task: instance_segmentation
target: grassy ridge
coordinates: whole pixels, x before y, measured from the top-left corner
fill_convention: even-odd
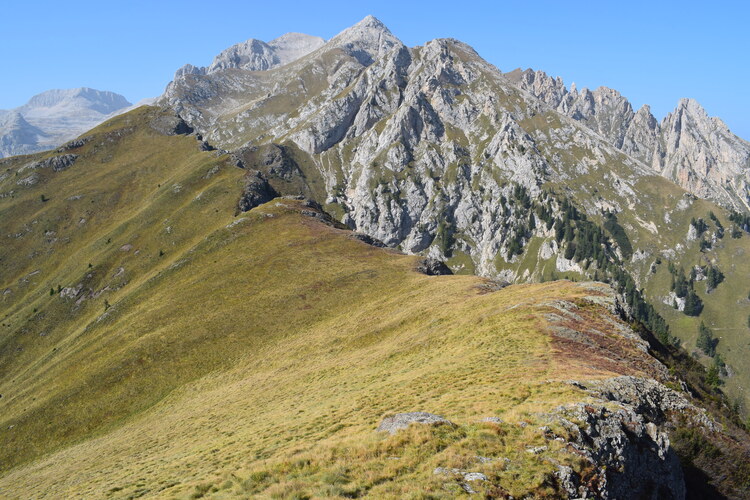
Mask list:
[[[0,345],[0,496],[12,498],[51,495],[102,497],[217,495],[369,494],[387,497],[456,494],[431,472],[434,466],[462,467],[481,453],[506,456],[515,466],[500,461],[480,466],[489,475],[501,479],[512,494],[554,492],[549,479],[554,467],[545,457],[580,468],[576,457],[552,446],[546,455],[528,454],[527,446],[544,443],[538,413],[586,397],[565,379],[614,376],[617,363],[584,359],[555,345],[545,318],[555,300],[578,300],[595,292],[568,282],[513,286],[490,294],[481,279],[472,276],[430,277],[413,272],[417,258],[369,246],[300,213],[300,202],[278,199],[239,216],[233,215],[243,173],[212,152],[200,152],[193,137],[160,135],[149,126],[157,111],[143,108],[96,129],[77,162],[63,173],[41,172],[37,184],[19,189],[15,174],[0,183],[0,192],[16,192],[0,200],[1,235],[9,241],[2,248],[2,325]],[[417,410],[440,413],[460,425],[457,429],[416,429],[389,439],[372,432],[385,413]],[[481,417],[501,415],[509,425],[477,424]],[[66,299],[57,286],[81,290]],[[3,163],[13,174],[24,162]],[[589,313],[609,314],[597,305]]]

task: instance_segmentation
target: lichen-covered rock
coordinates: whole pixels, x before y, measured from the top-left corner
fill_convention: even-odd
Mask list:
[[[694,425],[712,431],[719,431],[721,426],[708,416],[705,410],[694,405],[681,393],[667,387],[654,379],[630,376],[623,376],[580,384],[601,399],[626,404],[649,421],[661,426],[672,417],[687,418]]]
[[[612,410],[602,405],[580,403],[560,408],[554,417],[571,433],[570,449],[593,465],[597,471],[596,476],[583,481],[573,469],[560,467],[557,473],[561,485],[572,498],[590,498],[616,499],[633,498],[662,499],[684,499],[686,494],[683,472],[678,458],[671,448],[667,434],[658,431],[653,424],[649,425],[640,414],[626,407]]]
[[[471,494],[475,494],[476,492],[469,483],[477,481],[486,482],[488,479],[485,474],[477,472],[469,472],[454,468],[436,467],[433,472],[434,475],[441,475],[459,479],[460,480],[459,484],[466,493]]]
[[[87,137],[82,137],[68,142],[61,146],[57,151],[61,153],[63,152],[82,147],[92,139],[92,136],[85,136]]]
[[[36,184],[39,180],[39,175],[36,173],[32,173],[32,174],[24,177],[15,182],[17,183],[16,184],[20,186],[31,186]]]
[[[79,156],[75,154],[66,154],[48,158],[27,164],[21,167],[20,171],[29,170],[33,170],[43,168],[51,168],[55,173],[66,169],[75,163]]]
[[[427,425],[440,424],[454,425],[450,421],[440,416],[425,412],[411,412],[409,413],[400,413],[385,417],[376,430],[380,432],[387,432],[393,435],[400,430],[408,428],[412,424],[423,424]]]
[[[72,299],[70,300],[76,299],[80,296],[82,292],[83,286],[82,284],[78,284],[77,286],[73,287],[63,287],[59,293],[59,296],[64,299]]]

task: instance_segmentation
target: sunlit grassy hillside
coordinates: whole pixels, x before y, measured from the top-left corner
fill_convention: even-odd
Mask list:
[[[234,214],[244,172],[216,153],[200,151],[195,137],[164,135],[153,127],[161,112],[144,107],[94,130],[88,143],[71,151],[80,157],[65,170],[23,168],[44,155],[6,160],[0,185],[0,316],[0,496],[6,498],[79,498],[294,496],[451,497],[459,493],[456,481],[432,473],[435,467],[473,467],[493,480],[476,488],[502,484],[512,495],[556,493],[552,474],[560,463],[584,472],[585,462],[558,443],[545,440],[540,413],[589,396],[565,381],[628,374],[662,377],[653,360],[612,326],[623,324],[605,308],[606,287],[566,282],[514,286],[496,291],[492,284],[472,276],[427,276],[414,271],[419,258],[367,245],[309,215],[317,211],[297,200],[277,199],[243,214]],[[443,415],[458,426],[417,427],[391,437],[374,432],[384,414],[422,410]],[[562,303],[578,309],[565,328],[599,331],[580,346],[555,336],[549,317]],[[489,416],[502,416],[504,424],[478,422]],[[530,447],[547,445],[543,453],[528,453]],[[477,456],[496,457],[493,461],[477,462]],[[35,182],[17,182],[35,174]]]

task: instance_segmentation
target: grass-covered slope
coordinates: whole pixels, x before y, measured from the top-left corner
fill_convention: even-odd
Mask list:
[[[553,473],[563,464],[590,478],[597,473],[562,441],[549,440],[544,414],[563,404],[587,401],[590,395],[566,381],[634,375],[667,380],[669,375],[633,339],[616,332],[628,331],[610,311],[607,287],[563,281],[496,289],[492,283],[472,276],[425,276],[414,271],[418,258],[366,245],[346,231],[322,223],[302,201],[280,198],[240,215],[234,214],[244,172],[216,153],[201,151],[195,137],[164,134],[168,115],[143,107],[95,129],[86,143],[65,153],[80,155],[71,166],[56,172],[50,167],[23,168],[46,157],[20,157],[4,162],[0,193],[0,316],[0,496],[7,498],[70,497],[304,496],[451,497],[463,491],[455,480],[432,473],[436,467],[474,468],[491,479],[474,487],[490,494],[557,494],[560,487]],[[373,431],[384,414],[427,410],[452,420],[457,426],[417,427],[391,437]],[[489,416],[501,416],[505,424],[478,422]],[[477,455],[496,459],[477,463]],[[33,174],[35,182],[17,183]]]
[[[461,43],[437,40],[405,53],[381,54],[379,60],[366,68],[338,49],[317,51],[290,65],[265,72],[250,73],[237,70],[178,80],[168,92],[170,103],[218,147],[230,148],[279,143],[299,168],[304,193],[322,203],[336,218],[409,251],[442,256],[455,271],[525,282],[558,278],[593,279],[595,269],[573,265],[550,248],[551,235],[530,227],[529,213],[519,217],[515,207],[505,206],[513,182],[536,188],[539,182],[559,200],[565,198],[603,228],[605,210],[618,216],[624,265],[689,352],[693,349],[701,320],[722,340],[717,349],[729,367],[722,379],[724,389],[739,406],[749,406],[750,369],[744,352],[750,332],[747,269],[740,261],[750,249],[749,239],[719,242],[706,258],[686,238],[691,218],[705,218],[713,210],[729,233],[728,212],[707,201],[697,200],[671,181],[613,146],[582,123],[559,114],[514,85]],[[706,305],[704,316],[694,321],[662,304],[669,294],[666,261],[686,268],[711,262],[726,274],[726,281],[710,295],[696,290]],[[658,258],[665,264],[655,275],[650,268]],[[700,358],[708,368],[714,360]]]

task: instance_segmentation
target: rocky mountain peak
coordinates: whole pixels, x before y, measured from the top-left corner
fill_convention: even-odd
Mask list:
[[[389,33],[391,33],[384,23],[372,15],[368,15],[351,28],[370,28],[376,30],[383,31]]]
[[[265,71],[291,63],[321,48],[332,49],[342,49],[354,57],[364,65],[368,65],[397,46],[403,45],[382,22],[373,16],[369,15],[353,26],[344,30],[327,42],[320,37],[299,33],[288,33],[268,42],[251,38],[226,49],[216,56],[209,67],[199,67],[188,63],[177,70],[174,76],[174,81],[186,75],[205,75],[232,68],[254,71]]]
[[[637,115],[646,116],[653,118],[653,116],[651,112],[651,109],[649,104],[645,104],[640,107],[636,113]]]
[[[362,64],[368,66],[378,59],[398,46],[403,46],[402,42],[390,32],[390,31],[380,20],[369,14],[363,20],[339,33],[325,45],[331,48],[340,48],[354,57]]]
[[[250,39],[246,41],[235,45],[223,51],[217,56],[207,70],[209,74],[220,70],[232,68],[246,69],[255,71],[268,69],[279,64],[278,58],[276,59],[272,48],[263,41],[255,39]]]
[[[750,207],[750,143],[734,135],[720,119],[709,116],[705,109],[694,99],[681,99],[674,111],[668,114],[660,124],[663,154],[654,157],[654,166],[664,175],[700,197],[712,199],[724,205],[746,210]]]
[[[677,110],[684,110],[692,114],[708,116],[705,110],[695,99],[691,98],[682,98],[678,100]]]

